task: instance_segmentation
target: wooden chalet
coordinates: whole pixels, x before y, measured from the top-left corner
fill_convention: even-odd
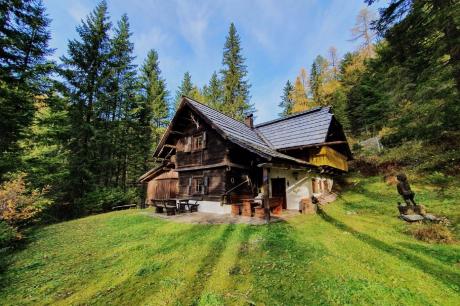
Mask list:
[[[347,162],[351,157],[351,152],[341,126],[328,107],[319,107],[287,117],[255,125],[252,116],[248,116],[244,123],[233,119],[218,111],[187,97],[183,97],[181,103],[154,153],[154,158],[161,162],[160,166],[149,171],[140,178],[141,182],[148,184],[146,202],[156,198],[187,199],[199,200],[199,211],[221,213],[230,213],[232,203],[238,202],[242,198],[253,198],[261,195],[269,199],[279,199],[284,209],[298,209],[302,199],[330,191],[332,187],[334,175],[348,170]]]

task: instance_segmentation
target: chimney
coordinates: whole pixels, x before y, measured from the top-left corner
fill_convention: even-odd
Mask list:
[[[253,127],[254,129],[253,118],[253,114],[250,114],[246,116],[245,119],[245,123],[248,127],[252,129]]]

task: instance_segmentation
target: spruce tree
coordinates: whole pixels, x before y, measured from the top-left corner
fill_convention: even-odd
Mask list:
[[[194,87],[193,82],[192,84],[191,74],[187,71],[185,73],[181,84],[176,92],[175,103],[175,108],[177,109],[181,101],[182,96],[191,96],[192,91]]]
[[[30,119],[31,123],[29,128],[24,132],[24,138],[18,142],[21,149],[21,163],[22,171],[27,172],[27,178],[33,188],[37,189],[49,188],[49,193],[52,198],[62,200],[64,197],[63,193],[69,178],[68,166],[69,152],[66,146],[69,136],[70,130],[70,126],[67,100],[61,96],[53,88],[47,94],[36,99],[34,105],[36,110],[33,117]]]
[[[110,49],[110,68],[109,87],[105,96],[106,101],[100,105],[107,109],[108,117],[101,113],[100,116],[104,116],[102,122],[103,130],[99,127],[96,139],[100,154],[100,168],[106,169],[100,177],[100,182],[106,186],[112,186],[119,187],[126,189],[128,181],[133,179],[132,175],[139,175],[131,169],[136,166],[135,156],[137,154],[134,129],[137,127],[137,121],[133,113],[137,108],[137,102],[136,98],[138,90],[138,83],[136,67],[133,63],[134,58],[133,53],[134,46],[130,40],[129,22],[127,16],[123,15],[114,31],[114,36],[111,40]]]
[[[143,65],[141,68],[141,78],[142,98],[144,102],[152,111],[151,120],[156,127],[161,127],[166,125],[168,116],[168,93],[165,80],[161,76],[161,71],[159,65],[158,55],[156,51],[152,49],[148,53]]]
[[[209,82],[207,86],[204,86],[203,90],[203,94],[206,102],[209,106],[215,109],[220,110],[222,109],[223,99],[223,97],[222,82],[220,81],[216,72],[213,72],[213,73]]]
[[[278,106],[282,109],[282,112],[278,115],[281,117],[285,117],[291,114],[292,112],[293,104],[292,93],[294,88],[289,80],[288,80],[285,85],[283,89],[283,94],[281,97],[281,101]]]
[[[321,105],[325,104],[324,103],[324,96],[322,92],[322,87],[325,81],[325,73],[329,65],[328,61],[319,54],[315,59],[312,65],[311,71],[310,82],[312,96],[314,103]]]
[[[80,39],[69,40],[67,55],[61,58],[64,65],[63,75],[65,79],[70,100],[72,106],[71,111],[72,134],[70,147],[71,151],[70,171],[71,183],[70,193],[72,198],[78,198],[93,187],[95,182],[95,174],[99,172],[97,157],[97,149],[94,140],[99,115],[106,116],[97,112],[102,109],[108,109],[103,104],[107,99],[105,89],[108,85],[111,73],[110,60],[110,45],[109,33],[111,26],[107,11],[107,4],[103,0],[76,29]]]
[[[34,114],[34,97],[43,94],[49,84],[46,77],[53,68],[53,64],[47,60],[47,56],[51,54],[53,50],[49,48],[50,33],[49,28],[50,20],[47,16],[41,0],[19,0],[15,1],[3,1],[0,5],[0,112],[1,116],[0,125],[0,179],[3,174],[9,171],[14,171],[18,164],[17,157],[20,153],[16,142],[21,139]]]
[[[159,65],[158,53],[153,49],[148,52],[147,57],[140,69],[141,73],[140,77],[141,89],[139,100],[138,113],[138,132],[139,138],[137,142],[139,145],[139,156],[141,160],[140,164],[144,172],[152,166],[149,160],[152,153],[152,148],[156,147],[159,141],[164,129],[168,122],[168,101],[167,99],[169,94],[167,90],[165,81],[161,76],[161,71]]]
[[[254,107],[250,103],[250,95],[249,93],[250,85],[246,79],[247,73],[247,68],[245,64],[245,58],[243,58],[240,38],[233,23],[231,23],[224,47],[222,63],[224,67],[221,71],[222,76],[223,96],[223,100],[222,111],[228,115],[238,120],[243,120],[244,116],[254,111]]]

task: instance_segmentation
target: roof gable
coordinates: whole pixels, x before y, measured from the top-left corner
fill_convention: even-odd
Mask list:
[[[187,105],[193,110],[206,122],[224,138],[237,145],[267,159],[276,158],[287,160],[302,164],[309,164],[306,162],[282,153],[278,152],[272,148],[258,135],[258,131],[247,126],[243,123],[232,118],[212,108],[187,97],[183,97],[182,101],[177,110],[175,115],[162,138],[153,156],[157,156],[165,143],[173,125],[174,125],[177,119],[177,113]]]

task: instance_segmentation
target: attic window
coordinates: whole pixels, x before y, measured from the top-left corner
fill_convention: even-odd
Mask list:
[[[202,133],[197,134],[192,137],[191,138],[191,150],[194,151],[201,150],[205,149],[206,145],[206,132],[202,132]]]
[[[193,151],[197,150],[201,150],[203,147],[203,137],[201,133],[200,135],[194,136],[193,135],[192,144],[192,149]]]

